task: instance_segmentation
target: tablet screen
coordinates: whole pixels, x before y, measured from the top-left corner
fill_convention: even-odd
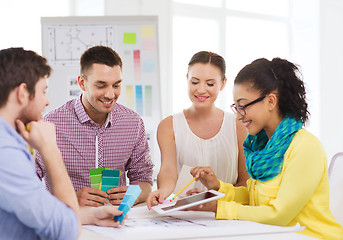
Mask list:
[[[188,197],[178,200],[176,204],[175,205],[162,208],[161,209],[165,211],[166,211],[183,206],[187,205],[191,203],[198,202],[198,201],[206,199],[217,196],[217,195],[214,194],[210,192],[202,192],[204,193],[200,193],[193,196]]]

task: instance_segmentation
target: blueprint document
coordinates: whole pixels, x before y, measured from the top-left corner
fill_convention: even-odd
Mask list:
[[[233,236],[257,234],[278,233],[300,231],[305,228],[298,225],[291,227],[283,227],[268,225],[247,221],[225,220],[215,220],[214,213],[206,212],[184,211],[174,212],[168,215],[160,215],[151,210],[150,212],[145,205],[141,207],[134,207],[129,211],[128,216],[123,225],[118,228],[114,228],[91,226],[82,226],[85,228],[103,235],[112,239],[137,239],[137,235],[141,239],[165,239],[186,238],[224,236]]]

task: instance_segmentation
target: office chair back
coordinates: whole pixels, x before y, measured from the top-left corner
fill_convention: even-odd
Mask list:
[[[339,152],[333,156],[332,160],[331,160],[328,172],[329,173],[330,195],[330,208],[337,222],[342,226],[343,226],[343,152]]]

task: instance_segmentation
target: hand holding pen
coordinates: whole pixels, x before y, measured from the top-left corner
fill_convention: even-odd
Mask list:
[[[170,200],[171,202],[180,194],[194,181],[196,180],[196,177],[194,177],[190,182],[183,187],[180,191],[176,193],[172,199]]]
[[[190,170],[191,175],[198,180],[200,180],[203,185],[208,189],[212,189],[217,191],[220,187],[220,183],[215,174],[211,168],[212,167],[195,167]]]

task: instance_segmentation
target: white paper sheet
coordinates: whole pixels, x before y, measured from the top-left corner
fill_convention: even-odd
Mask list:
[[[215,220],[214,213],[206,212],[182,211],[172,213],[166,216],[159,215],[153,211],[149,211],[146,206],[141,207],[136,207],[131,209],[125,222],[120,228],[112,228],[92,226],[85,226],[83,227],[106,236],[112,239],[147,239],[151,240],[158,239],[169,239],[184,238],[207,237],[233,236],[257,234],[276,233],[300,231],[305,229],[298,224],[292,227],[283,227],[268,225],[247,221],[223,220]]]

